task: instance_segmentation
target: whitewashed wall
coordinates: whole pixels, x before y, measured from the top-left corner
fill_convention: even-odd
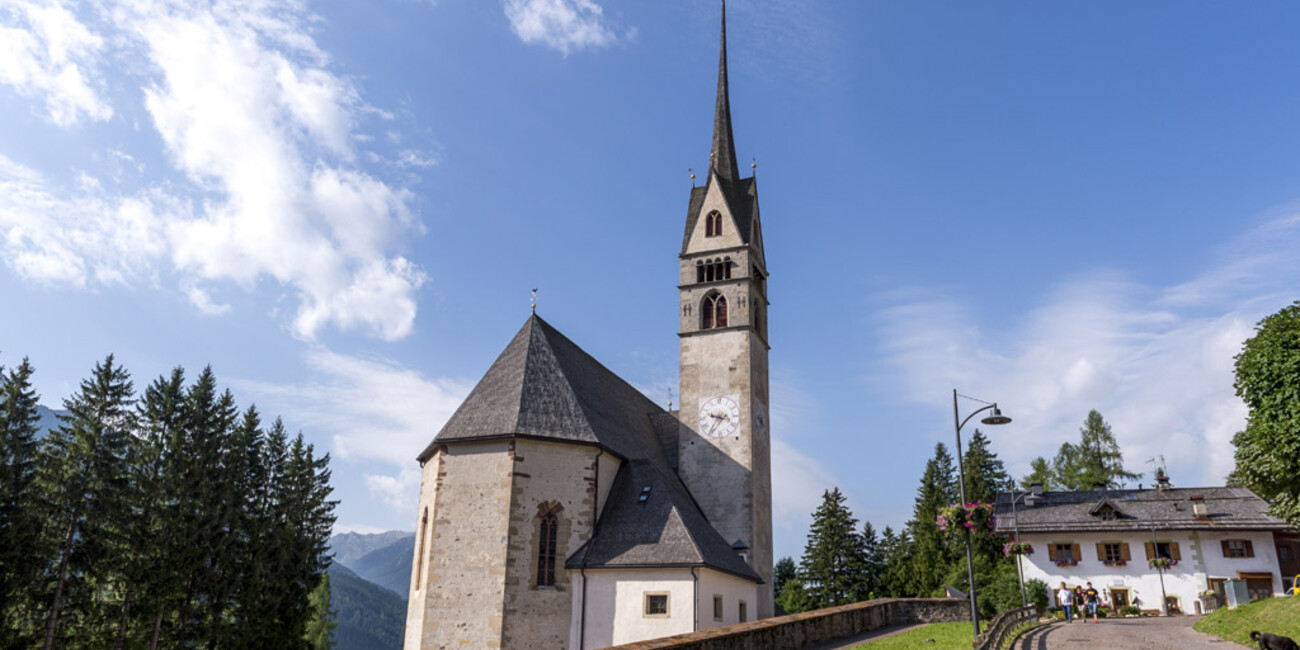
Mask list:
[[[758,588],[754,582],[709,569],[699,569],[699,606],[698,615],[699,629],[703,629],[740,623],[739,616],[739,604],[742,600],[747,603],[747,621],[758,620]],[[713,600],[715,595],[722,597],[723,615],[721,621],[714,618]]]
[[[1128,533],[1085,533],[1020,534],[1020,540],[1033,543],[1035,554],[1023,558],[1024,580],[1036,578],[1044,581],[1055,590],[1062,581],[1071,587],[1091,581],[1100,591],[1115,587],[1128,587],[1142,609],[1160,609],[1161,581],[1158,572],[1148,567],[1145,544],[1152,541],[1150,530],[1136,530]],[[1177,596],[1184,612],[1194,614],[1196,600],[1209,586],[1208,578],[1236,579],[1238,572],[1268,572],[1274,575],[1273,593],[1280,595],[1282,589],[1275,546],[1270,532],[1173,531],[1157,529],[1156,538],[1162,542],[1178,542],[1181,558],[1177,565],[1163,573],[1164,591],[1168,596]],[[1125,567],[1109,567],[1097,559],[1096,544],[1101,542],[1122,542],[1130,545],[1131,560]],[[1076,566],[1059,568],[1049,558],[1048,546],[1054,543],[1071,543],[1080,545],[1082,557]],[[1221,542],[1225,539],[1250,539],[1254,548],[1254,558],[1227,558],[1223,556]]]

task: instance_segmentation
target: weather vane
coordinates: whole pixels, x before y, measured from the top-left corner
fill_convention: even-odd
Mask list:
[[[690,172],[690,177],[692,181],[692,187],[695,187],[695,182],[696,176],[693,168],[688,168],[688,172]]]
[[[672,388],[667,388],[668,398],[668,406],[667,410],[671,411],[673,403],[673,392]]]
[[[537,304],[537,296],[538,288],[533,288],[531,292],[531,305],[532,313],[536,314]]]

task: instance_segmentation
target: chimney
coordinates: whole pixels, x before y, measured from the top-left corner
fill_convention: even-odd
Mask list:
[[[1194,517],[1199,520],[1205,520],[1209,518],[1208,508],[1203,495],[1195,495],[1190,497],[1193,508]]]
[[[1043,492],[1043,482],[1031,482],[1030,485],[1030,491],[1033,495],[1037,496],[1041,496]]]
[[[1156,479],[1157,483],[1156,487],[1157,491],[1163,492],[1171,488],[1170,478],[1162,473],[1157,475]]]

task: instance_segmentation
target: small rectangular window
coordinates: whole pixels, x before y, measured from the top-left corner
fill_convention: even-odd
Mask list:
[[[668,605],[669,598],[669,594],[665,593],[645,593],[644,614],[647,617],[668,617],[669,613]]]
[[[1106,543],[1104,546],[1105,562],[1112,564],[1123,560],[1121,543]]]
[[[1232,558],[1248,558],[1253,557],[1253,546],[1250,540],[1241,540],[1226,540],[1223,545],[1225,557]]]
[[[738,612],[739,618],[739,622],[742,623],[747,622],[747,603],[743,600],[739,602]]]
[[[723,621],[723,599],[721,595],[714,595],[713,600],[713,617],[715,621]]]
[[[1283,545],[1278,547],[1279,559],[1285,561],[1291,560],[1291,549],[1288,545]]]

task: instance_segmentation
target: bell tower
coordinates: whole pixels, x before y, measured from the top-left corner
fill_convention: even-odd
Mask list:
[[[725,6],[724,0],[716,103],[710,161],[703,186],[692,187],[679,260],[680,432],[678,443],[679,474],[714,527],[743,554],[763,580],[757,611],[759,618],[773,615],[773,576],[771,502],[766,264],[763,249],[755,175],[741,179],[733,139],[727,73]]]

